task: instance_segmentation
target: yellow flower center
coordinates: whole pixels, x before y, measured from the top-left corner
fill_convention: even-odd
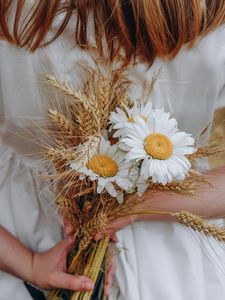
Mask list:
[[[87,166],[88,169],[92,170],[92,171],[100,176],[105,177],[111,177],[115,176],[118,171],[118,166],[116,162],[111,158],[105,155],[95,155],[93,158],[88,161]]]
[[[135,120],[133,116],[131,116],[128,118],[128,122],[135,123]],[[141,117],[145,122],[146,123],[147,123],[148,117],[144,115],[141,115]]]
[[[145,150],[152,158],[161,160],[165,160],[169,158],[172,154],[173,150],[173,146],[172,143],[168,137],[162,134],[156,133],[150,135],[145,138],[144,146]]]

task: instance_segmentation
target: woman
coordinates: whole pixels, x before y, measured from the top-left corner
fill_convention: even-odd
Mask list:
[[[22,1],[1,0],[0,5],[0,35],[2,39],[0,46],[1,95],[3,114],[8,117],[3,120],[2,129],[1,164],[1,187],[0,194],[1,208],[0,217],[1,225],[9,231],[34,252],[46,251],[61,239],[60,226],[55,226],[55,220],[46,213],[46,209],[39,197],[39,191],[43,189],[43,182],[37,177],[33,178],[34,170],[39,165],[35,159],[29,159],[27,153],[31,153],[30,145],[24,144],[17,136],[27,133],[27,122],[20,116],[44,116],[45,110],[35,101],[41,97],[37,83],[38,75],[53,72],[60,78],[80,87],[85,79],[77,63],[93,66],[96,53],[91,51],[93,43],[99,53],[109,58],[112,64],[116,62],[119,56],[123,55],[124,65],[128,65],[128,74],[133,83],[130,93],[133,98],[138,98],[155,73],[161,70],[152,99],[154,107],[161,107],[170,112],[177,118],[180,128],[194,135],[199,143],[206,143],[209,131],[200,139],[199,133],[211,122],[217,100],[223,99],[225,50],[223,25],[225,18],[225,3],[221,0],[202,1],[196,0],[152,0],[100,1],[96,0],[82,1]],[[118,234],[121,246],[129,250],[122,251],[118,257],[117,281],[120,291],[119,299],[139,300],[154,299],[192,299],[209,300],[214,296],[217,300],[224,299],[225,292],[223,278],[216,268],[211,267],[202,250],[204,241],[200,239],[200,245],[196,245],[185,230],[180,225],[170,222],[148,222],[153,220],[146,216],[129,218],[109,225],[109,230],[117,230],[135,221],[145,221],[135,223]],[[2,228],[0,237],[5,244],[4,250],[0,252],[0,269],[26,281],[30,281],[44,288],[63,285],[61,279],[64,264],[60,259],[63,252],[65,262],[66,244],[60,244],[50,252],[39,255],[37,274],[44,273],[44,257],[52,263],[46,270],[57,269],[53,284],[46,279],[44,284],[32,280],[33,277],[23,273],[23,264],[29,265],[32,257],[31,252]],[[195,199],[185,197],[156,193],[154,199],[145,194],[145,207],[167,210],[177,210],[186,209],[211,218],[225,216],[225,205],[221,194],[223,190],[224,172],[220,169],[213,172],[213,184],[218,189],[206,191],[200,188]],[[0,299],[26,299],[30,298],[21,280],[2,273],[0,283]],[[12,248],[24,258],[22,262],[16,258],[11,265],[11,259],[3,260]],[[64,277],[67,287],[78,289],[85,288],[80,284],[69,285],[70,279]],[[14,170],[23,170],[26,180]],[[78,282],[92,284],[86,279],[78,278]],[[116,299],[117,290],[113,290],[111,299]],[[47,202],[53,197],[47,194]]]

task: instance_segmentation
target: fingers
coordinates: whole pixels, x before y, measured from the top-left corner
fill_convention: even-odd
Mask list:
[[[94,284],[93,283],[90,279],[85,276],[77,276],[66,273],[66,261],[67,253],[68,241],[64,240],[60,242],[53,248],[61,257],[60,262],[58,266],[59,269],[49,275],[49,283],[52,288],[58,288],[67,289],[75,291],[89,291],[93,289],[94,288]]]
[[[109,235],[111,239],[111,240],[113,243],[117,243],[118,241],[117,237],[116,237],[115,233],[111,233],[108,231],[109,232],[104,231],[106,232],[100,232],[95,235],[94,238],[95,241],[98,241],[102,239],[107,235]]]
[[[65,233],[68,243],[68,252],[71,251],[73,246],[75,242],[74,234],[74,230],[72,224],[70,223],[65,219],[64,220],[64,227]]]
[[[116,264],[114,259],[112,259],[110,263],[106,277],[105,285],[104,290],[106,296],[109,296],[110,287],[111,287],[114,275],[115,275],[116,269]]]
[[[64,227],[65,233],[68,237],[69,236],[74,234],[74,230],[72,224],[68,221],[65,219],[64,220]]]
[[[114,232],[111,236],[111,241],[114,243],[118,243],[118,240]]]
[[[49,284],[50,284],[52,288],[57,288],[68,289],[74,291],[91,291],[94,287],[94,285],[92,281],[85,276],[77,276],[69,274],[62,272],[56,272],[52,274],[51,275],[49,279]]]
[[[72,250],[75,243],[75,238],[73,237],[71,237],[67,239],[67,254],[69,254],[71,250]]]
[[[120,218],[111,222],[107,225],[106,230],[109,230],[113,232],[116,232],[133,223],[134,223],[135,219],[135,216],[129,216],[121,218]]]
[[[120,218],[109,223],[106,228],[104,232],[100,232],[96,234],[94,238],[96,241],[102,239],[107,234],[110,236],[113,242],[118,242],[117,237],[116,239],[115,233],[119,231],[125,227],[135,222],[136,218],[135,216],[129,216],[121,218]]]

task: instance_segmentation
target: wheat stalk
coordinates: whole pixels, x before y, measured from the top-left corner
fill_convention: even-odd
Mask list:
[[[54,125],[64,133],[68,133],[69,136],[73,137],[74,131],[74,129],[73,122],[64,115],[60,113],[55,109],[49,109],[48,112],[49,119],[51,120]]]
[[[90,107],[90,109],[81,108],[79,111],[77,118],[79,124],[80,136],[82,142],[84,142],[88,137],[93,135],[100,134],[101,125],[101,116],[96,114],[94,107]]]
[[[131,214],[130,212],[124,215],[125,216],[140,215],[160,215],[169,216],[169,215],[177,219],[182,225],[192,229],[192,230],[200,232],[202,234],[207,237],[211,237],[221,242],[225,242],[225,228],[222,228],[214,224],[209,224],[207,221],[196,215],[186,211],[177,212],[157,211],[152,210],[150,211],[146,211],[148,210],[142,211],[133,211]]]
[[[99,83],[97,91],[97,98],[100,110],[101,116],[101,128],[106,128],[107,126],[110,111],[111,101],[111,86],[110,81],[103,77],[102,77]]]
[[[103,211],[96,216],[91,219],[84,227],[82,231],[83,231],[84,237],[81,241],[80,245],[79,246],[79,251],[81,251],[85,249],[90,243],[95,233],[96,233],[99,231],[100,231],[104,230],[108,220],[107,216]]]
[[[92,253],[89,259],[88,263],[85,268],[84,274],[94,282],[96,282],[102,263],[103,260],[109,244],[109,238],[107,235],[105,238],[98,242],[98,246],[96,248]],[[72,300],[90,300],[91,298],[92,292],[75,292],[71,299]]]
[[[129,107],[129,99],[128,94],[129,93],[125,92],[120,96],[120,102],[119,106],[120,108]]]
[[[104,230],[105,227],[108,219],[106,214],[103,212],[102,212],[97,215],[91,218],[87,223],[88,224],[83,225],[81,229],[81,233],[83,236],[79,244],[78,252],[77,253],[73,258],[69,267],[68,271],[71,272],[74,270],[76,263],[80,256],[81,252],[87,248],[90,244],[92,241],[94,234],[100,231]]]
[[[57,79],[54,75],[45,75],[45,79],[49,85],[54,87],[60,91],[66,96],[73,100],[71,109],[76,111],[76,115],[78,112],[77,120],[80,126],[80,130],[85,138],[89,135],[93,134],[100,131],[100,124],[101,118],[99,109],[98,104],[95,98],[95,92],[91,93],[89,89],[89,94],[80,91],[73,88],[66,82],[61,81]],[[64,122],[64,126],[70,124],[66,120],[65,116],[61,114],[58,119],[54,112],[51,118],[57,121]],[[69,126],[70,130],[72,128]]]
[[[55,202],[59,211],[61,211],[61,213],[63,213],[64,218],[71,223],[74,229],[74,232],[76,236],[77,234],[80,226],[80,222],[78,218],[75,218],[75,213],[74,215],[75,209],[75,202],[71,203],[71,200],[65,197],[59,196],[61,197],[57,197],[56,202]],[[78,208],[76,206],[76,209],[80,212]]]
[[[183,212],[179,212],[171,213],[169,214],[174,217],[183,225],[201,233],[206,236],[211,237],[219,241],[221,241],[225,242],[225,229],[218,226],[214,224],[210,224],[205,220],[191,213],[184,211]]]
[[[192,160],[204,157],[218,154],[222,152],[225,152],[225,145],[224,143],[218,144],[218,142],[217,140],[217,144],[213,145],[214,144],[211,144],[207,147],[203,147],[199,148],[196,152],[188,156],[189,159]]]
[[[73,88],[67,83],[59,80],[53,75],[45,75],[45,79],[47,83],[62,92],[66,96],[73,100],[71,104],[71,110],[74,111],[74,115],[79,128],[80,133],[80,137],[82,141],[90,135],[100,132],[101,125],[101,116],[97,101],[95,95],[94,88],[85,90],[82,92]],[[64,126],[68,126],[70,124],[66,120],[65,116],[61,114],[58,119],[54,113],[50,117],[58,122],[62,122]],[[72,130],[71,126],[68,127]]]
[[[101,136],[99,135],[91,135],[93,136],[89,136],[88,140],[84,142],[80,149],[76,159],[75,160],[80,162],[85,165],[90,159],[92,156],[98,152],[99,147],[101,139]]]
[[[196,190],[197,186],[197,183],[190,180],[186,180],[182,182],[175,182],[164,185],[156,183],[150,182],[149,184],[149,188],[150,190],[169,191],[180,193],[191,194],[193,194],[194,190]]]
[[[61,160],[65,161],[63,160],[71,161],[76,159],[77,158],[77,154],[76,151],[69,149],[56,149],[52,147],[50,147],[46,149],[46,156],[53,159],[54,161]]]
[[[45,79],[47,83],[53,87],[54,87],[60,91],[67,96],[74,100],[79,100],[83,98],[84,97],[83,93],[78,90],[76,90],[72,87],[66,82],[58,80],[54,75],[45,75]]]

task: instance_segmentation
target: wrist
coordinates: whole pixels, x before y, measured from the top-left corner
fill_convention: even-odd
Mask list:
[[[38,281],[38,277],[37,270],[39,263],[40,258],[40,254],[38,253],[36,253],[32,252],[32,256],[30,272],[29,282],[35,285],[40,287],[40,285]]]

